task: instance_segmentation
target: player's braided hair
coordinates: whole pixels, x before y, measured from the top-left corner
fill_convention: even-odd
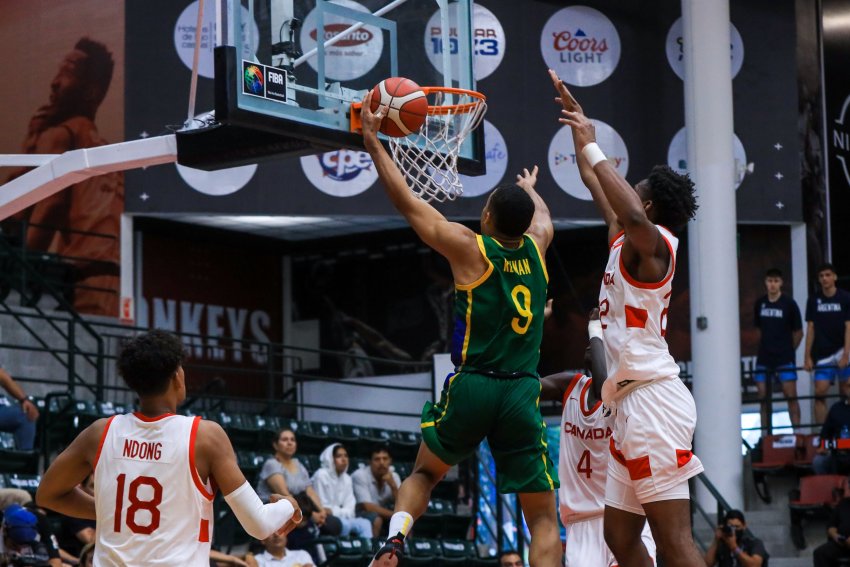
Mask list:
[[[86,59],[80,64],[79,77],[84,84],[96,86],[96,98],[95,103],[99,105],[104,98],[110,85],[113,74],[114,64],[113,58],[111,53],[104,44],[93,40],[87,37],[82,37],[73,48],[86,54]]]
[[[698,206],[696,200],[694,183],[687,174],[679,174],[666,165],[657,165],[652,170],[647,180],[650,190],[652,203],[656,213],[655,222],[675,231],[684,227],[688,221],[694,217]]]
[[[160,394],[166,391],[170,379],[182,364],[186,357],[186,353],[178,337],[160,329],[138,335],[124,345],[119,355],[117,363],[119,373],[130,388],[141,396],[147,396]]]
[[[535,211],[534,202],[525,190],[514,183],[497,187],[493,192],[489,201],[489,206],[493,215],[495,227],[499,233],[509,237],[520,237],[529,227]]]

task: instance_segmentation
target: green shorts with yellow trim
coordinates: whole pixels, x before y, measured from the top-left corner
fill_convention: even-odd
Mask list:
[[[551,492],[559,487],[557,472],[548,454],[546,438],[546,425],[539,410],[540,382],[534,377],[511,378],[496,378],[469,372],[462,372],[449,376],[438,403],[426,402],[422,412],[421,427],[424,441],[430,450],[447,464],[453,465],[472,455],[482,440],[487,439],[496,463],[498,488],[501,493]]]

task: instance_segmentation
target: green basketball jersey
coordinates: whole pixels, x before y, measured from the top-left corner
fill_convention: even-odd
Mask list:
[[[505,247],[489,236],[477,235],[478,247],[489,263],[487,271],[475,282],[465,285],[456,285],[454,310],[455,322],[452,350],[452,359],[457,369],[470,371],[523,372],[536,374],[543,328],[548,276],[544,261],[533,239],[524,234],[521,245],[515,249]]]

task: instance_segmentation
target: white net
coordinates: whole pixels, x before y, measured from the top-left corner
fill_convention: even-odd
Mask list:
[[[463,189],[457,169],[457,162],[460,149],[467,135],[479,125],[487,109],[484,96],[470,91],[443,90],[432,88],[428,91],[429,113],[419,132],[406,137],[390,138],[390,146],[393,158],[405,177],[412,191],[426,201],[450,202],[462,194]]]

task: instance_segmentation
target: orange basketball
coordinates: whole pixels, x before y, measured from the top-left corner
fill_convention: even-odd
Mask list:
[[[419,85],[409,79],[401,77],[393,77],[384,80],[374,87],[372,94],[371,109],[374,113],[381,104],[388,108],[387,115],[383,118],[380,129],[382,133],[392,137],[403,137],[419,131],[426,118],[428,109],[428,102],[425,94]]]

